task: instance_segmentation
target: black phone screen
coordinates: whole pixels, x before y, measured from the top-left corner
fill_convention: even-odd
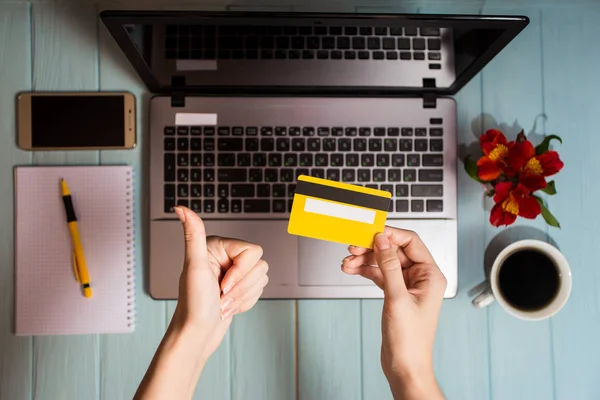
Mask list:
[[[91,147],[125,146],[125,139],[124,96],[119,95],[99,96],[64,96],[59,95],[41,96],[32,95],[31,100],[32,148]]]

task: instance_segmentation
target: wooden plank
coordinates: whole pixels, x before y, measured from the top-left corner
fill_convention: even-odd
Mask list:
[[[35,90],[93,90],[97,88],[96,78],[97,67],[96,18],[94,6],[78,7],[63,4],[35,4],[32,10],[34,59],[33,84]],[[97,335],[34,337],[33,351],[34,365],[34,398],[93,399],[98,398],[98,348],[99,344]],[[98,152],[80,152],[41,152],[34,155],[34,164],[58,163],[63,164],[98,164]]]
[[[153,300],[146,292],[144,279],[148,257],[148,250],[144,245],[149,242],[148,205],[147,191],[148,157],[147,145],[149,141],[147,125],[149,93],[104,26],[99,24],[99,77],[100,89],[104,91],[130,91],[136,96],[137,110],[137,147],[131,150],[100,151],[100,163],[104,165],[115,164],[126,164],[134,166],[134,225],[135,233],[136,313],[135,330],[132,334],[114,335],[101,335],[100,340],[100,393],[102,399],[131,399],[148,367],[155,351],[165,331],[165,302]]]
[[[565,163],[565,168],[555,177],[558,194],[549,198],[549,208],[560,221],[562,229],[551,228],[550,234],[568,260],[573,271],[573,290],[569,301],[563,310],[552,319],[556,399],[586,399],[597,398],[600,391],[598,376],[600,369],[600,344],[597,334],[600,330],[600,270],[597,265],[598,233],[600,229],[600,211],[597,205],[599,192],[595,173],[600,170],[598,120],[600,82],[597,77],[600,66],[600,53],[595,49],[591,49],[587,43],[597,43],[600,38],[597,23],[600,17],[600,7],[596,6],[568,10],[544,9],[542,17],[545,104],[548,117],[546,125],[548,134],[559,134],[564,140],[564,145],[556,144],[555,148]]]
[[[34,50],[33,67],[33,90],[38,91],[90,91],[97,90],[97,48],[96,29],[97,19],[95,7],[91,5],[81,6],[62,4],[41,3],[33,6],[32,25]],[[34,153],[34,164],[98,164],[98,151],[47,151]]]
[[[484,6],[482,14],[523,14],[531,16],[531,24],[488,65],[483,73],[483,95],[484,129],[495,127],[503,131],[511,141],[522,128],[526,131],[530,140],[536,143],[543,137],[539,124],[537,132],[529,132],[537,117],[543,113],[543,91],[541,73],[541,60],[540,14],[538,9],[490,7]],[[553,398],[552,375],[552,355],[550,326],[548,321],[534,323],[522,321],[509,315],[497,304],[493,304],[489,310],[491,397],[496,398],[529,399],[534,398]],[[509,229],[504,231],[493,228],[487,221],[485,231],[487,242],[491,243],[486,251],[497,254],[506,244],[531,235],[529,228],[533,227],[540,236],[544,239],[547,229],[542,217],[534,221],[521,220]],[[488,200],[488,208],[492,203]],[[489,218],[488,211],[485,218]]]
[[[198,400],[208,399],[212,398],[217,399],[227,400],[231,399],[231,395],[232,387],[230,377],[230,352],[231,332],[228,332],[218,349],[209,359],[202,372],[194,393],[193,399]],[[177,305],[177,301],[165,301],[167,309],[166,316],[166,322],[168,326]]]
[[[297,323],[298,335],[298,399],[303,400],[323,399],[334,400],[338,399],[349,400],[362,398],[361,359],[361,315],[360,300],[304,300],[298,302],[298,319]]]
[[[16,148],[15,94],[19,91],[31,88],[31,68],[30,7],[26,4],[0,4],[0,81],[0,158],[0,181],[6,186],[0,195],[0,203],[4,205],[0,211],[0,271],[0,343],[0,398],[13,399],[29,399],[31,395],[31,375],[32,371],[31,358],[31,337],[14,337],[14,274],[13,193],[12,186],[14,165],[30,164],[31,154]]]
[[[264,400],[294,399],[296,394],[296,372],[295,365],[296,359],[295,332],[295,301],[283,300],[261,300],[249,312],[235,316],[230,328],[231,344],[230,342],[231,370],[230,384],[231,388],[231,400],[259,399]],[[210,398],[221,398],[214,395]],[[315,399],[320,397],[310,397]]]

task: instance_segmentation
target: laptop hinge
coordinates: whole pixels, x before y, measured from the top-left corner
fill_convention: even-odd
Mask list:
[[[426,89],[431,89],[436,88],[436,82],[435,78],[423,78],[423,86],[424,90],[423,95],[423,108],[437,108],[437,98],[435,93]]]
[[[171,81],[171,86],[172,90],[171,97],[171,107],[185,107],[185,90],[184,92],[185,84],[185,76],[172,76]]]

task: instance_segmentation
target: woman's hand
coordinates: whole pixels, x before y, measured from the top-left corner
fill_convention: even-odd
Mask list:
[[[438,319],[446,286],[446,280],[427,248],[416,233],[396,228],[386,227],[383,233],[376,236],[374,251],[351,246],[348,251],[352,254],[343,260],[342,270],[348,274],[361,275],[373,281],[384,291],[384,299],[382,319],[382,338],[381,359],[383,370],[390,384],[395,399],[439,399],[444,397],[437,385],[433,372],[433,346]]]
[[[231,322],[233,315],[247,311],[255,305],[268,281],[268,263],[261,259],[263,252],[260,246],[239,240],[212,236],[207,238],[203,222],[195,212],[183,207],[176,207],[176,213],[183,224],[185,244],[185,259],[180,281],[178,304],[173,318],[186,327],[203,333],[208,356],[215,351],[225,334]]]

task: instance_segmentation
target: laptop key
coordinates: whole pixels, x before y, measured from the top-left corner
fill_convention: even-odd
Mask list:
[[[387,27],[375,27],[374,30],[374,34],[379,36],[383,36],[387,35]]]
[[[359,164],[359,158],[358,154],[347,154],[346,157],[346,166],[351,167],[358,166]]]
[[[413,143],[412,139],[401,139],[400,142],[400,151],[408,152],[413,150]]]
[[[176,147],[176,143],[174,138],[165,138],[164,141],[164,150],[167,151],[174,151]]]
[[[217,163],[218,166],[235,166],[235,154],[233,153],[220,153],[222,154],[218,154]]]
[[[265,172],[265,182],[277,182],[278,180],[278,170],[276,169],[266,169]]]
[[[230,134],[230,128],[226,126],[220,126],[219,128],[218,126],[217,132],[219,136],[229,136]]]
[[[253,156],[253,161],[252,165],[256,167],[259,167],[266,166],[267,161],[265,153],[254,153]]]
[[[294,175],[294,170],[292,169],[281,169],[280,172],[280,181],[283,182],[290,182],[294,181],[295,176]]]
[[[342,181],[345,182],[354,182],[355,180],[355,170],[353,169],[346,169],[342,170]]]
[[[397,146],[398,142],[397,139],[391,139],[388,138],[384,139],[384,150],[387,152],[396,152],[397,150]]]
[[[331,161],[330,166],[334,166],[334,167],[343,165],[343,155],[338,153],[339,154],[331,154]]]
[[[407,166],[414,167],[420,166],[420,155],[418,154],[408,154],[407,157]]]
[[[317,59],[323,60],[324,59],[328,59],[329,57],[329,52],[326,50],[320,50],[318,51],[317,52]]]
[[[204,213],[214,213],[214,200],[204,200]]]
[[[165,126],[164,129],[164,135],[175,135],[176,129],[174,126]]]
[[[373,34],[373,30],[372,27],[360,27],[359,29],[360,35],[367,36],[371,35]]]
[[[282,152],[289,151],[290,147],[290,140],[287,138],[279,138],[278,140],[277,138],[276,145],[277,151]]]
[[[346,152],[351,150],[351,146],[352,144],[351,139],[348,139],[344,138],[342,139],[338,139],[338,151],[342,152]]]
[[[338,60],[342,59],[343,58],[343,54],[342,52],[338,50],[334,50],[333,52],[332,50],[330,54],[331,58],[331,59]]]
[[[293,139],[292,140],[292,151],[294,151],[298,152],[305,151],[305,139],[297,138]]]
[[[164,155],[164,180],[167,182],[171,182],[175,181],[176,174],[175,169],[176,167],[175,154],[171,153],[167,153],[165,154]]]
[[[290,50],[288,53],[289,60],[290,59],[299,59],[301,58],[301,54],[300,50]]]
[[[394,38],[391,38],[387,37],[382,39],[382,48],[385,50],[392,50],[396,49],[396,42]]]
[[[430,128],[429,131],[430,136],[435,137],[439,137],[443,136],[443,128]]]
[[[335,49],[335,46],[336,42],[335,37],[331,36],[327,36],[327,37],[322,38],[322,48],[328,50]]]
[[[359,136],[371,136],[371,128],[366,127],[363,127],[359,128]]]
[[[214,184],[204,184],[204,188],[203,193],[204,191],[204,197],[214,197],[215,195],[215,188]]]
[[[353,140],[353,145],[354,151],[362,152],[367,150],[367,140],[365,139],[358,139],[358,138]],[[376,139],[374,140],[378,140],[380,139]]]
[[[298,155],[295,153],[286,153],[284,157],[284,166],[289,167],[293,167],[297,166],[298,160]]]
[[[415,182],[416,180],[416,170],[414,169],[404,169],[404,175],[403,175],[405,183],[406,182]]]
[[[423,157],[423,166],[431,167],[432,166],[443,166],[443,155],[441,154],[424,154]]]
[[[428,142],[427,139],[416,139],[414,143],[415,145],[415,151],[417,151],[422,152],[427,151],[428,146]]]
[[[313,154],[309,153],[301,153],[299,159],[299,165],[304,167],[308,166],[309,167],[313,166]]]
[[[393,197],[393,185],[387,184],[383,184],[385,185],[381,185],[380,190],[386,191],[390,193]]]
[[[212,138],[205,138],[203,142],[204,151],[209,152],[214,151],[215,149],[215,140]]]
[[[381,139],[369,139],[368,147],[370,152],[377,152],[382,150],[382,143]]]
[[[400,59],[403,60],[411,60],[411,53],[409,52],[400,52]]]
[[[287,185],[288,189],[288,193],[287,196],[293,198],[295,193],[296,185],[297,184],[289,184]],[[298,176],[302,174],[297,174]]]
[[[252,184],[233,184],[235,185],[231,185],[231,197],[240,198],[250,197],[254,197],[255,195],[255,186]]]
[[[368,60],[370,58],[370,54],[369,51],[358,51],[358,59],[361,60]]]
[[[178,169],[177,174],[177,180],[180,182],[187,182],[188,180],[188,170],[186,169]]]
[[[410,39],[406,38],[399,38],[397,41],[397,49],[400,50],[410,50],[411,46],[411,44]]]
[[[386,130],[386,129],[381,127],[378,127],[374,128],[374,136],[379,137],[385,136]]]
[[[337,49],[344,50],[350,49],[350,38],[346,37],[337,37]]]
[[[411,200],[411,211],[414,212],[423,212],[424,210],[424,201],[422,200]]]
[[[259,149],[259,140],[255,138],[247,138],[246,137],[245,142],[246,151],[258,151]]]
[[[361,154],[361,166],[366,167],[370,166],[374,166],[374,155],[372,154]]]
[[[323,137],[325,136],[329,136],[330,132],[330,128],[328,127],[318,127],[317,130],[317,136]]]
[[[245,128],[237,126],[239,127],[233,127],[231,131],[233,136],[243,136],[244,132],[244,129]]]
[[[249,181],[252,182],[262,182],[263,174],[263,173],[262,169],[250,169],[249,172]]]
[[[388,172],[388,181],[393,182],[399,182],[403,179],[400,178],[402,178],[400,169],[389,169]]]
[[[205,153],[204,156],[204,166],[207,167],[211,167],[215,166],[214,154],[210,153]]]
[[[386,180],[386,170],[382,169],[377,169],[373,170],[373,181],[376,182],[385,182]]]
[[[321,168],[313,168],[311,171],[311,176],[323,179],[325,178],[325,170]]]
[[[219,182],[247,182],[247,169],[227,168],[220,168],[217,173],[217,177]]]
[[[378,167],[388,167],[390,164],[390,156],[391,155],[383,153],[385,154],[377,154],[376,157],[376,163]]]
[[[408,197],[409,193],[409,186],[406,184],[396,184],[395,189],[395,193],[396,197]]]
[[[441,53],[437,52],[429,52],[428,55],[428,60],[434,61],[438,61],[441,60]]]
[[[199,182],[202,180],[202,176],[201,171],[200,169],[192,169],[191,172],[191,181],[195,182]]]
[[[382,51],[375,51],[371,54],[373,54],[373,59],[376,60],[383,60],[385,57],[385,53]]]
[[[441,169],[423,169],[419,171],[419,181],[428,182],[442,182],[443,180],[443,170]]]
[[[359,169],[358,172],[357,176],[357,180],[360,182],[369,182],[371,179],[371,171],[368,169]]]
[[[187,151],[189,148],[189,142],[187,138],[178,138],[177,141],[177,147],[178,151]]]
[[[387,132],[388,136],[392,137],[396,137],[399,136],[400,132],[400,129],[398,128],[388,128]]]
[[[405,155],[403,154],[393,154],[392,157],[392,166],[395,167],[401,167],[405,165]]]
[[[221,138],[219,139],[218,140],[218,150],[226,152],[227,151],[235,152],[238,151],[242,151],[243,147],[243,139],[239,138],[235,138],[227,139]]]
[[[411,187],[411,195],[414,197],[443,197],[443,185],[421,184],[412,184]]]
[[[270,197],[271,193],[271,186],[268,184],[260,184],[258,185],[257,186],[257,197]],[[233,192],[233,188],[232,186],[232,190]],[[233,185],[236,186],[238,185]]]
[[[184,135],[184,136],[189,134],[189,128],[185,126],[178,126],[177,129],[177,135]]]
[[[231,212],[234,213],[241,213],[242,211],[242,200],[238,199],[235,199],[231,200]]]
[[[427,129],[425,128],[416,128],[415,131],[415,136],[421,137],[426,136],[427,136]]]
[[[275,147],[275,142],[273,138],[261,138],[260,141],[261,147],[261,151],[266,152],[273,151]]]
[[[189,201],[186,199],[178,199],[177,201],[177,205],[180,206],[190,207],[189,206]]]
[[[409,210],[409,201],[407,200],[396,200],[396,212],[408,212]]]
[[[308,151],[315,152],[317,152],[321,150],[321,139],[319,138],[314,138],[312,139],[308,139],[307,144]]]
[[[374,184],[368,184],[366,185],[365,186],[365,187],[373,189],[378,189],[378,185]]]
[[[164,187],[164,212],[169,212],[167,213],[173,212],[173,208],[175,205],[175,198],[176,192],[175,185],[173,184],[165,184]]]
[[[425,53],[423,52],[414,52],[413,55],[413,59],[416,60],[425,60]]]
[[[413,128],[402,128],[401,131],[401,136],[413,136]]]
[[[254,136],[258,135],[258,128],[256,127],[246,127],[246,135],[249,136]]]
[[[201,139],[199,138],[192,138],[190,141],[190,150],[193,151],[200,151],[201,149]]]
[[[285,213],[286,211],[286,204],[285,200],[273,200],[273,212],[278,213]]]
[[[405,30],[405,35],[408,36],[416,36],[418,32],[417,27],[406,27]]]
[[[415,50],[425,50],[426,46],[426,44],[425,39],[421,38],[413,38],[412,43],[412,48]]]
[[[291,38],[291,48],[294,49],[299,50],[303,50],[305,47],[305,42],[304,37],[300,36],[295,36]]]
[[[229,196],[229,185],[225,184],[220,184],[219,183],[217,192],[219,198],[228,198]]]
[[[218,209],[219,213],[225,213],[229,212],[229,200],[225,199],[219,199],[218,202]]]
[[[352,40],[352,48],[356,50],[361,50],[366,48],[366,42],[365,38],[361,37],[353,37]]]
[[[251,164],[251,154],[247,153],[242,153],[237,155],[237,166],[241,167],[250,166]]]
[[[440,28],[434,27],[422,27],[421,26],[420,31],[421,36],[440,36]]]
[[[395,51],[387,51],[386,54],[386,59],[389,60],[397,60],[398,58],[398,53]]]
[[[314,59],[314,51],[312,50],[304,50],[302,53],[302,58],[305,59]]]
[[[202,192],[201,190],[202,188],[200,184],[193,184],[191,185],[190,196],[193,197],[200,197],[202,196]]]
[[[197,213],[201,212],[201,200],[195,199],[196,200],[191,200],[191,210]]]
[[[245,199],[244,202],[244,212],[249,213],[270,213],[270,200],[262,199]]]
[[[344,59],[349,60],[355,60],[357,55],[355,51],[345,51],[344,54]]]
[[[379,37],[371,37],[367,39],[367,48],[371,50],[379,50],[381,47],[381,41]]]
[[[286,196],[286,186],[283,184],[276,184],[272,186],[272,191],[273,197],[277,198]]]
[[[272,167],[278,167],[282,165],[282,154],[280,153],[269,153],[268,158],[268,165]]]
[[[431,139],[430,142],[430,151],[436,152],[440,152],[443,151],[443,140],[441,139]]]
[[[338,169],[328,169],[327,172],[327,179],[335,181],[339,181],[340,179],[340,170]]]

